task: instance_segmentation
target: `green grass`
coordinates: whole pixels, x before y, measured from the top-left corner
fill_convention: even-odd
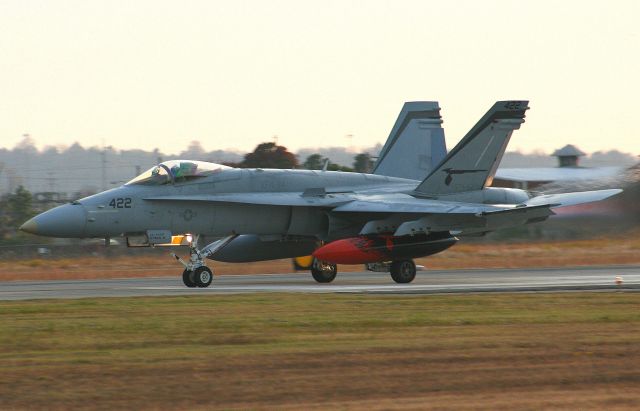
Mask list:
[[[429,352],[431,362],[449,359],[452,365],[474,358],[506,358],[515,354],[543,356],[553,352],[562,357],[578,351],[603,353],[637,347],[640,342],[640,293],[565,293],[561,294],[518,294],[423,296],[313,295],[266,294],[199,297],[119,298],[11,302],[0,302],[0,407],[64,408],[70,404],[79,404],[89,398],[101,400],[89,408],[132,406],[139,407],[181,408],[194,406],[189,396],[176,390],[172,384],[208,372],[215,374],[204,378],[205,384],[216,382],[217,396],[196,396],[208,406],[237,406],[239,400],[270,404],[295,403],[299,398],[277,397],[279,384],[242,396],[233,382],[256,379],[257,384],[268,384],[258,377],[265,368],[285,379],[292,374],[290,362],[306,365],[312,359],[359,355],[354,366],[367,369],[369,355],[380,361],[388,356],[415,364],[415,358]],[[315,398],[317,388],[292,384],[303,398]],[[324,371],[337,382],[346,371],[333,369]],[[297,380],[299,384],[315,370],[311,368]],[[153,384],[153,389],[140,389]]]
[[[555,294],[398,297],[314,295],[299,296],[273,294],[209,297],[117,298],[16,302],[0,302],[0,358],[12,357],[22,353],[35,357],[54,353],[61,356],[58,360],[79,355],[100,357],[106,353],[144,358],[186,347],[195,350],[242,354],[256,350],[279,351],[308,350],[320,336],[330,334],[333,338],[314,349],[324,350],[349,347],[344,344],[362,344],[362,334],[417,331],[426,327],[441,326],[457,327],[520,324],[640,322],[640,295],[615,293],[587,293],[583,294]]]

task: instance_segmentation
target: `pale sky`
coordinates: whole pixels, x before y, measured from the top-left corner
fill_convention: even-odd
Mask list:
[[[200,140],[206,150],[235,148],[245,151],[277,134],[279,143],[295,150],[304,147],[335,146],[368,146],[384,142],[404,101],[439,100],[450,149],[497,99],[530,99],[527,121],[513,137],[509,150],[550,151],[570,142],[587,151],[615,149],[640,155],[640,104],[640,1],[343,1],[231,1],[89,0],[69,1],[0,0],[0,147],[12,148],[29,132],[40,148],[49,145],[69,145],[78,140],[84,146],[112,145],[118,148],[159,148],[165,152],[180,152],[193,140]]]

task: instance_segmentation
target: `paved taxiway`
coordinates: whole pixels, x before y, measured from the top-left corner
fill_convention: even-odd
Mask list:
[[[212,285],[205,289],[186,288],[178,277],[94,280],[54,281],[22,281],[0,283],[0,300],[48,299],[65,298],[151,296],[164,296],[226,294],[270,292],[301,293],[365,293],[420,294],[481,292],[548,291],[592,290],[640,290],[640,266],[613,266],[609,267],[593,267],[541,269],[437,270],[420,271],[412,284],[394,284],[388,273],[340,273],[332,284],[316,284],[309,273],[303,272],[292,274],[264,275],[239,275],[215,276]],[[623,277],[623,286],[615,286],[615,276]]]

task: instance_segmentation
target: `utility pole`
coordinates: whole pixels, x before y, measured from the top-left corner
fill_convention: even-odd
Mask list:
[[[25,149],[24,152],[24,156],[25,171],[24,175],[25,179],[25,188],[28,190],[33,190],[30,186],[30,177],[31,173],[30,166],[30,155],[29,151]],[[29,141],[30,137],[29,133],[25,133],[24,135],[23,133],[23,140]]]
[[[101,158],[102,186],[102,191],[106,191],[107,187],[106,174],[106,164],[107,166],[106,157],[106,151],[103,144],[103,147],[101,153]]]
[[[49,191],[53,193],[55,192],[55,182],[56,178],[54,177],[54,173],[50,171],[48,174],[48,176],[47,180],[49,184]]]

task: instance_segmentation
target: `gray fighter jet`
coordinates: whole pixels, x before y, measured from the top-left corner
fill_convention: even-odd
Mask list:
[[[208,287],[212,280],[212,270],[206,266],[206,259],[234,262],[260,261],[313,254],[315,258],[311,270],[314,280],[329,283],[335,278],[338,264],[366,264],[368,269],[389,272],[397,283],[410,283],[417,273],[413,259],[438,253],[454,245],[460,237],[480,235],[494,230],[542,221],[553,215],[553,208],[602,200],[622,191],[617,189],[535,196],[523,190],[489,187],[512,134],[524,121],[529,101],[500,101],[495,104],[446,156],[438,103],[407,103],[393,129],[372,174],[300,170],[238,169],[217,164],[187,160],[173,160],[159,164],[122,186],[49,210],[24,223],[21,230],[42,236],[83,238],[125,236],[129,246],[151,246],[184,242],[189,246],[190,256],[187,262],[174,255],[184,265],[183,280],[187,287]],[[200,248],[206,237],[213,240]]]

